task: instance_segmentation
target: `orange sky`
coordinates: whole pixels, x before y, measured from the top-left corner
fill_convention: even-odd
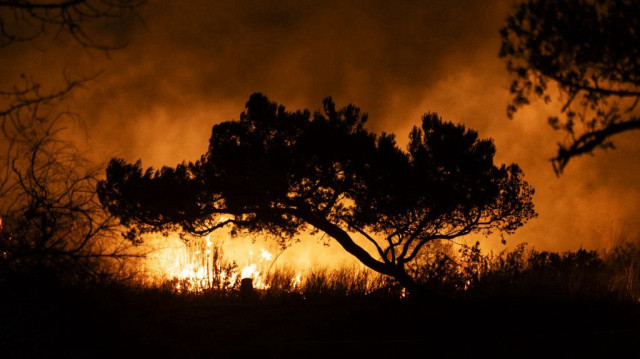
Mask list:
[[[535,104],[518,113],[513,121],[506,119],[509,80],[503,63],[497,56],[500,44],[498,31],[513,1],[438,0],[432,1],[343,1],[337,0],[229,1],[151,1],[140,10],[141,20],[132,19],[107,29],[130,41],[128,47],[108,54],[86,51],[61,35],[53,44],[43,41],[4,48],[0,60],[0,85],[5,88],[18,81],[19,73],[27,73],[51,88],[60,83],[64,72],[76,77],[102,71],[101,75],[72,96],[65,105],[82,116],[87,123],[85,139],[95,160],[106,161],[114,155],[133,161],[140,158],[145,166],[173,165],[184,160],[196,160],[206,149],[212,124],[238,117],[251,92],[261,92],[292,110],[300,108],[318,109],[324,96],[332,96],[339,106],[354,103],[370,114],[369,129],[396,133],[399,143],[405,143],[410,128],[419,122],[422,114],[432,110],[448,121],[461,122],[496,141],[498,162],[518,162],[537,192],[534,198],[539,216],[506,240],[511,244],[526,241],[541,249],[560,250],[605,247],[614,233],[625,231],[635,237],[637,213],[640,203],[640,145],[632,133],[614,138],[618,149],[571,161],[563,176],[556,179],[549,161],[563,135],[546,125],[546,114],[553,108]],[[486,248],[503,248],[493,238]]]

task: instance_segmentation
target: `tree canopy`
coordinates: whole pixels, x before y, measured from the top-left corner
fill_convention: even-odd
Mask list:
[[[131,229],[128,235],[132,237],[146,232],[178,230],[198,235],[205,235],[228,225],[237,233],[268,233],[276,236],[285,244],[304,231],[322,231],[365,265],[374,270],[393,277],[411,291],[418,290],[415,281],[407,274],[406,265],[417,257],[427,242],[440,239],[451,239],[473,233],[487,234],[494,230],[511,233],[535,216],[532,200],[534,190],[523,178],[523,173],[517,164],[496,166],[493,162],[495,148],[491,139],[479,139],[477,132],[443,120],[434,113],[425,114],[420,125],[411,130],[409,145],[406,151],[399,148],[393,135],[383,133],[378,136],[365,129],[366,116],[353,104],[338,110],[330,97],[324,100],[322,112],[299,111],[291,112],[260,94],[253,94],[239,120],[223,122],[213,126],[208,151],[197,161],[157,170],[143,169],[140,162],[128,163],[121,159],[112,159],[107,168],[106,179],[98,184],[98,196],[105,207]]]
[[[519,108],[530,103],[533,98],[541,98],[547,103],[551,101],[551,95],[556,88],[560,90],[562,105],[560,116],[553,116],[548,119],[553,128],[564,130],[568,135],[567,141],[559,144],[557,155],[552,159],[556,172],[560,173],[572,157],[591,152],[597,148],[613,148],[612,136],[630,130],[640,128],[637,106],[640,97],[640,2],[633,0],[527,0],[519,3],[507,19],[506,24],[501,30],[502,44],[500,56],[506,60],[508,70],[514,78],[511,87],[512,100],[508,107],[508,114],[511,118]]]

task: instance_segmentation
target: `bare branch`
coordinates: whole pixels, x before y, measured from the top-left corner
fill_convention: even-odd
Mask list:
[[[373,238],[367,233],[362,229],[352,224],[348,225],[353,229],[354,229],[363,236],[371,243],[375,246],[376,249],[382,260],[386,263],[393,263],[386,257],[385,253],[375,239]]]
[[[136,10],[144,4],[145,0],[71,0],[44,2],[26,0],[6,1],[0,1],[0,47],[7,46],[13,43],[31,41],[53,30],[56,35],[62,32],[68,33],[77,43],[86,48],[108,51],[124,47],[127,43],[119,43],[112,40],[98,40],[102,35],[96,27],[104,22],[136,15]]]
[[[4,254],[0,259],[0,275],[7,271],[28,271],[33,267],[44,266],[60,273],[76,273],[69,278],[77,278],[97,273],[110,261],[118,262],[139,256],[132,243],[116,235],[117,221],[104,210],[97,198],[95,187],[98,181],[99,167],[94,166],[80,155],[74,146],[58,137],[67,125],[64,116],[56,116],[50,121],[46,115],[38,114],[41,104],[60,99],[78,83],[69,86],[67,90],[37,99],[37,86],[29,86],[26,91],[17,91],[23,98],[19,104],[3,114],[3,140],[8,143],[5,152],[6,157],[0,164],[0,173],[4,173],[0,188],[0,215],[2,222],[0,233],[0,251]]]
[[[587,153],[591,153],[595,148],[602,145],[612,136],[626,131],[640,129],[640,119],[634,117],[628,121],[612,123],[599,130],[585,133],[572,142],[570,146],[559,145],[558,155],[551,160],[555,173],[560,175],[568,163],[571,158]]]

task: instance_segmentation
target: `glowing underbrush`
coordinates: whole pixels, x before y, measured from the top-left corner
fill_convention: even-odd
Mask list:
[[[259,256],[250,251],[249,258],[242,267],[235,262],[225,258],[222,248],[207,238],[203,241],[192,241],[179,248],[165,248],[161,255],[152,258],[156,267],[162,268],[162,273],[148,273],[144,282],[146,287],[159,288],[177,294],[216,294],[226,296],[238,294],[242,279],[250,278],[254,290],[262,296],[276,296],[282,294],[295,294],[307,297],[337,295],[365,295],[389,286],[390,280],[377,273],[362,267],[343,267],[331,270],[320,267],[300,268],[284,265],[276,265],[274,255],[263,248],[259,248]]]
[[[431,244],[422,256],[408,270],[424,286],[444,294],[457,297],[486,297],[505,295],[516,295],[594,299],[608,299],[638,302],[640,297],[640,246],[629,243],[620,244],[612,249],[601,252],[582,250],[557,253],[553,252],[539,251],[522,244],[511,250],[498,253],[482,254],[477,244],[473,246],[459,246],[446,242]],[[170,251],[173,261],[165,259],[161,266],[165,271],[163,275],[147,282],[146,285],[177,294],[201,294],[214,293],[218,296],[237,296],[242,278],[251,278],[256,293],[262,297],[274,297],[293,294],[303,298],[383,295],[397,298],[403,296],[402,288],[390,278],[381,275],[366,268],[357,266],[331,268],[295,268],[284,265],[276,265],[276,258],[268,251],[262,248],[254,254],[250,253],[249,259],[241,268],[236,262],[226,259],[221,247],[208,239],[189,242],[179,251]]]

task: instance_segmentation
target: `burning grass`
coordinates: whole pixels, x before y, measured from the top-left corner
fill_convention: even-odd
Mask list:
[[[422,285],[453,298],[487,298],[505,296],[518,296],[612,301],[640,303],[640,245],[626,241],[606,251],[592,251],[584,250],[560,252],[539,251],[525,244],[497,253],[482,254],[478,246],[461,246],[446,242],[432,243],[411,269],[412,274]],[[276,265],[277,257],[263,247],[249,253],[248,259],[241,265],[227,258],[221,246],[208,237],[199,241],[194,240],[173,248],[155,257],[164,272],[148,274],[144,287],[157,289],[177,295],[212,295],[231,299],[239,296],[241,279],[250,278],[257,298],[297,297],[303,299],[323,298],[370,297],[383,296],[397,299],[404,296],[402,288],[391,279],[361,266],[295,268],[287,265]]]
[[[179,295],[211,295],[230,298],[237,297],[240,289],[242,279],[251,279],[251,285],[259,297],[273,298],[294,295],[304,298],[358,296],[364,296],[389,287],[390,280],[377,273],[360,266],[345,266],[332,269],[316,266],[305,268],[298,268],[288,265],[276,265],[277,256],[263,248],[248,253],[248,259],[241,266],[235,261],[226,258],[222,246],[214,243],[208,237],[201,240],[193,240],[180,244],[175,242],[155,252],[150,258],[153,265],[148,267],[138,285],[144,288],[157,289]]]

